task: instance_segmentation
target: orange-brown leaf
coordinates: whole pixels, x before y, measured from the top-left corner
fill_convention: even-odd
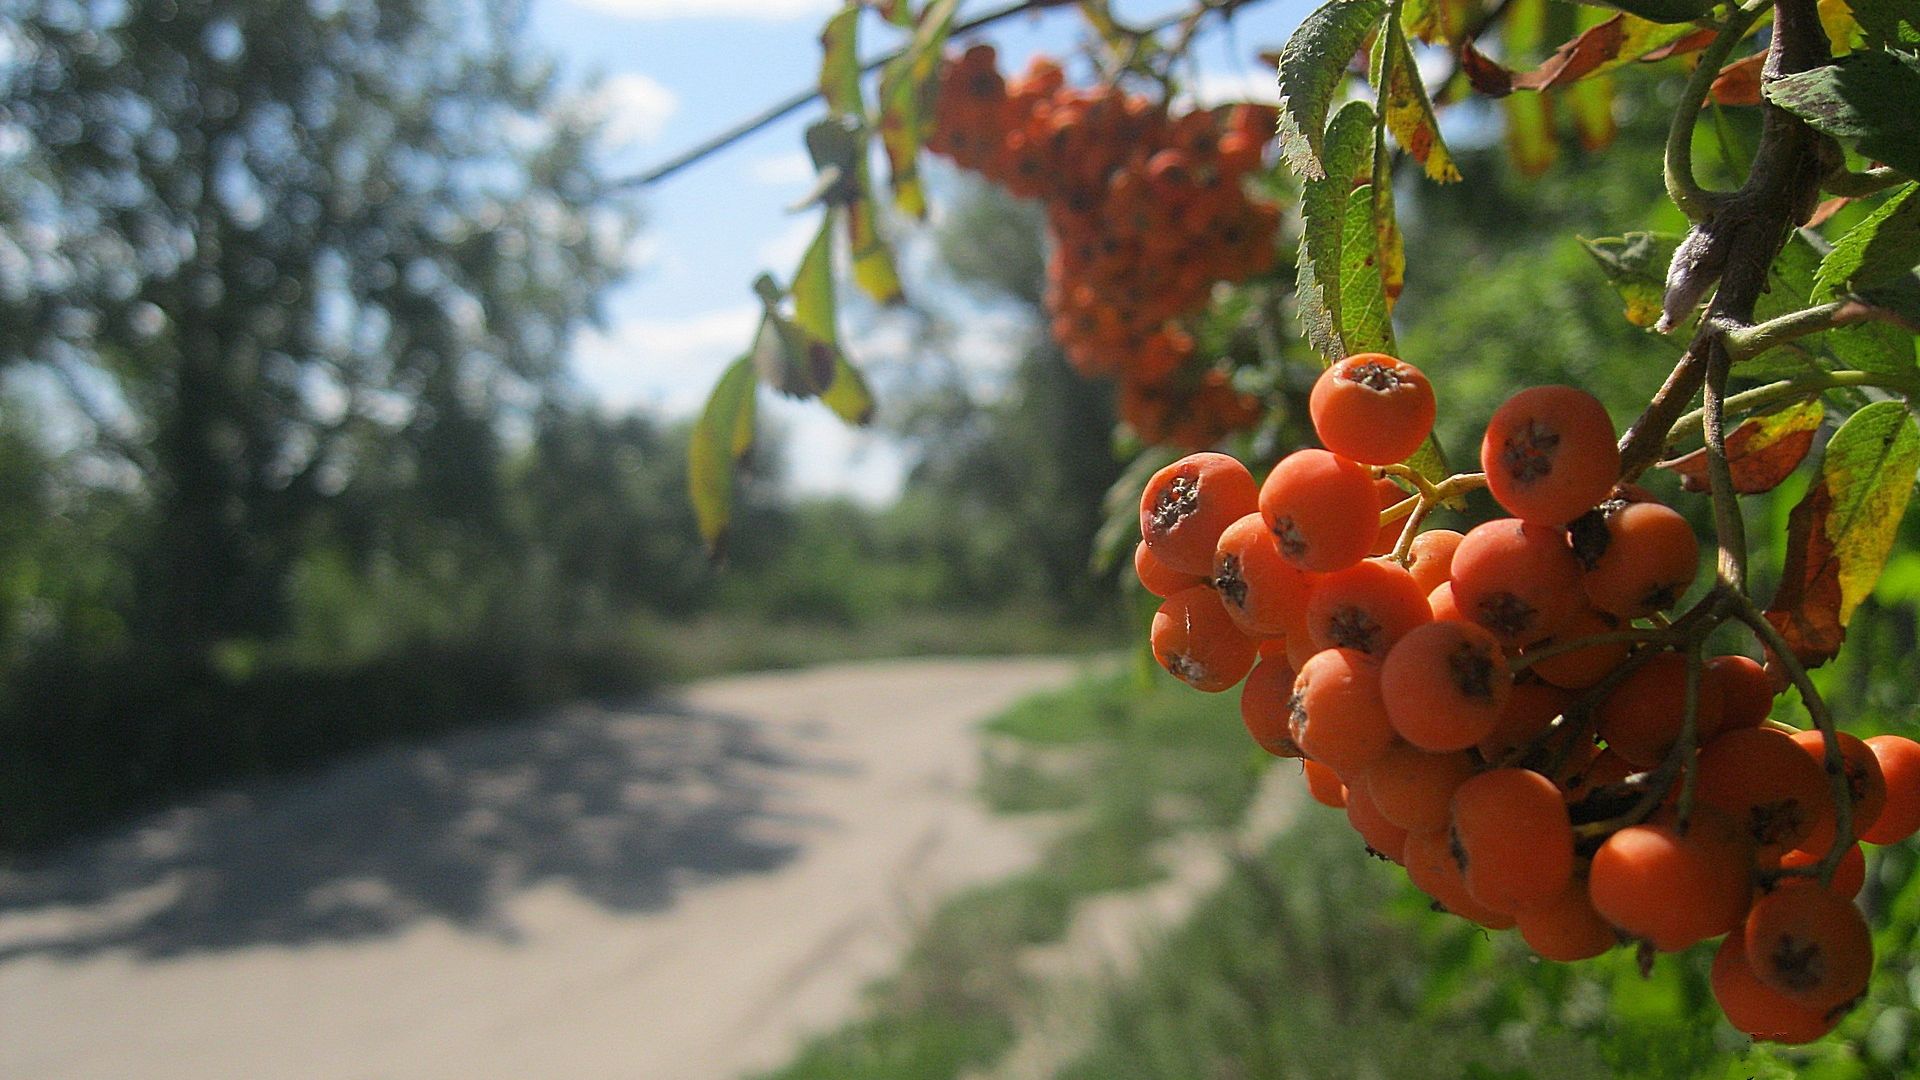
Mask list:
[[[1739,424],[1726,438],[1728,462],[1736,494],[1755,494],[1769,491],[1785,480],[1808,454],[1825,411],[1817,400],[1790,407],[1764,417],[1756,417]],[[1710,490],[1705,447],[1660,465],[1681,475],[1683,488],[1694,493]]]
[[[1817,666],[1837,654],[1845,634],[1839,618],[1841,593],[1838,564],[1826,525],[1831,512],[1832,496],[1826,484],[1817,482],[1789,515],[1786,576],[1766,617],[1779,630],[1798,660],[1805,666]],[[1770,657],[1769,668],[1777,667]]]
[[[1761,70],[1766,53],[1758,53],[1722,68],[1710,87],[1711,98],[1717,103],[1724,106],[1758,106],[1761,102]]]

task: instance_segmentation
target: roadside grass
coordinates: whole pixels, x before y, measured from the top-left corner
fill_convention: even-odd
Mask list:
[[[867,1015],[813,1041],[788,1066],[765,1075],[768,1080],[939,1080],[991,1064],[1011,1047],[1034,988],[1018,964],[1022,949],[1060,939],[1080,898],[1148,883],[1162,874],[1151,853],[1156,842],[1187,829],[1227,827],[1243,814],[1267,761],[1248,741],[1238,717],[1236,694],[1201,696],[1164,678],[1142,693],[1126,674],[1089,677],[1064,690],[1025,699],[989,723],[982,793],[999,813],[1066,812],[1071,822],[1035,868],[998,883],[970,890],[943,903],[924,927],[896,974],[868,989]]]

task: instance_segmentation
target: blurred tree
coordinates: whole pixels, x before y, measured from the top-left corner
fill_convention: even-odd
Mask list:
[[[0,0],[0,365],[31,365],[53,375],[91,435],[90,448],[149,503],[151,527],[138,568],[135,610],[146,634],[193,654],[226,637],[270,634],[282,624],[288,570],[317,527],[356,528],[323,519],[322,509],[402,505],[414,519],[484,523],[498,519],[499,416],[537,404],[557,372],[565,339],[615,272],[631,223],[601,192],[591,167],[592,119],[558,98],[552,73],[516,46],[522,5],[508,0],[171,0],[165,3]],[[368,541],[383,527],[360,521],[357,536]]]

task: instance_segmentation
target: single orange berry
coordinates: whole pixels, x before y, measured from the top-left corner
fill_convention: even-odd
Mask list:
[[[1354,649],[1382,659],[1392,647],[1412,629],[1432,619],[1427,599],[1406,569],[1390,561],[1368,560],[1314,578],[1306,601],[1308,630],[1317,648],[1337,647]]]
[[[1481,903],[1497,911],[1515,913],[1553,901],[1568,886],[1574,867],[1574,838],[1566,804],[1558,787],[1549,778],[1527,769],[1501,768],[1476,775],[1461,785],[1453,797],[1453,831],[1470,893]]]
[[[1306,603],[1309,589],[1308,575],[1282,558],[1274,536],[1260,513],[1249,513],[1226,528],[1218,541],[1213,567],[1213,582],[1235,624],[1251,636],[1262,637],[1285,634],[1290,612]]]
[[[1391,745],[1395,737],[1382,699],[1378,662],[1363,653],[1346,649],[1327,649],[1316,654],[1298,671],[1290,700],[1290,724],[1292,739],[1308,756],[1331,767],[1345,779],[1354,780]]]
[[[1166,599],[1154,616],[1150,632],[1150,644],[1156,659],[1168,672],[1204,692],[1221,692],[1239,683],[1251,670],[1257,657],[1258,643],[1240,631],[1228,614],[1217,593],[1205,586],[1188,589]]]
[[[1759,981],[1792,1000],[1823,1012],[1848,1005],[1865,993],[1873,962],[1871,933],[1861,912],[1850,900],[1820,888],[1780,888],[1756,900],[1745,922],[1744,941],[1746,960]]]
[[[1281,554],[1300,569],[1319,572],[1338,570],[1357,563],[1367,556],[1380,529],[1373,476],[1362,465],[1324,450],[1303,448],[1280,460],[1258,491],[1258,507],[1277,537]]]
[[[1427,378],[1415,367],[1383,353],[1362,353],[1337,361],[1319,376],[1309,396],[1309,415],[1322,444],[1335,453],[1366,464],[1389,465],[1411,457],[1430,432],[1437,414],[1434,392]]]
[[[1508,647],[1526,646],[1550,636],[1585,604],[1579,581],[1579,567],[1562,531],[1509,518],[1486,522],[1469,531],[1458,545],[1451,564],[1453,595],[1460,612],[1491,631]]]
[[[1733,1027],[1757,1040],[1796,1045],[1815,1041],[1830,1032],[1844,1015],[1844,1011],[1830,1015],[1785,996],[1761,981],[1748,962],[1744,933],[1728,933],[1716,952],[1710,972],[1710,983],[1716,1001]]]
[[[1247,677],[1242,687],[1240,710],[1244,725],[1257,744],[1275,756],[1297,758],[1304,756],[1301,750],[1293,741],[1290,730],[1290,701],[1295,673],[1284,657],[1263,658]]]
[[[1585,568],[1581,584],[1594,607],[1623,619],[1641,619],[1672,607],[1688,591],[1698,573],[1699,554],[1697,537],[1688,521],[1673,509],[1655,502],[1609,503],[1572,524],[1573,549]],[[1597,527],[1587,527],[1593,516],[1600,519]]]
[[[1165,599],[1180,591],[1208,583],[1204,576],[1177,571],[1168,567],[1155,556],[1144,540],[1135,546],[1134,567],[1141,584],[1148,593]]]
[[[1864,740],[1878,761],[1886,784],[1886,802],[1871,827],[1860,836],[1862,840],[1879,845],[1898,843],[1920,830],[1920,744],[1899,735],[1876,735]]]
[[[1599,399],[1584,390],[1566,386],[1540,386],[1523,390],[1507,400],[1491,417],[1482,443],[1481,460],[1492,496],[1515,517],[1543,526],[1564,526],[1607,497],[1619,470],[1619,457],[1612,423]]]
[[[1388,654],[1381,670],[1382,689],[1394,730],[1415,746],[1435,752],[1462,750],[1488,737],[1497,726],[1513,681],[1498,642],[1489,632],[1469,622],[1431,622],[1409,631]]]
[[[1218,538],[1230,524],[1259,508],[1259,490],[1245,466],[1228,454],[1198,453],[1183,458],[1156,472],[1143,492],[1140,511],[1142,538],[1157,558],[1171,570],[1202,576],[1211,574]]]

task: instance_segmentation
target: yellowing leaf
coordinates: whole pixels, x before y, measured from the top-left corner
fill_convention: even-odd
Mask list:
[[[688,459],[688,489],[699,530],[712,555],[719,556],[723,551],[732,508],[735,465],[751,447],[756,407],[754,370],[750,358],[742,357],[729,366],[721,377],[694,428]]]
[[[1786,479],[1807,455],[1824,416],[1824,409],[1818,400],[1795,404],[1769,415],[1747,419],[1726,436],[1725,445],[1733,490],[1739,494],[1755,494],[1770,491]],[[1710,491],[1707,451],[1704,447],[1682,457],[1661,463],[1661,467],[1681,474],[1683,489],[1693,492]]]
[[[1398,26],[1389,26],[1388,33],[1384,105],[1387,125],[1399,145],[1422,166],[1429,179],[1439,182],[1460,181],[1461,176],[1442,138],[1429,97],[1420,76],[1408,42]]]
[[[1914,487],[1916,470],[1920,468],[1920,434],[1904,402],[1887,401],[1871,404],[1850,418],[1830,440],[1817,479],[1789,517],[1788,548],[1781,588],[1766,616],[1779,628],[1800,661],[1809,665],[1823,663],[1837,652],[1852,614],[1873,589],[1889,554]]]

